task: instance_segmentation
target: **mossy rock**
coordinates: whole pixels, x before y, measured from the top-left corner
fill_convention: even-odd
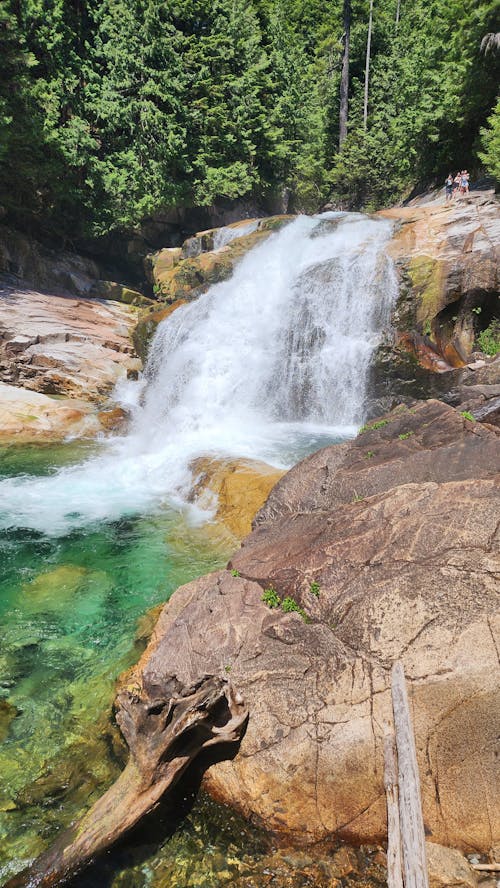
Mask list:
[[[152,304],[152,300],[146,297],[141,293],[118,283],[112,281],[98,280],[92,289],[90,295],[94,298],[100,298],[119,302],[133,306],[143,306]]]
[[[445,293],[446,274],[442,263],[438,260],[426,255],[417,255],[410,260],[408,272],[414,294],[417,296],[416,317],[417,322],[424,326],[427,321],[431,321],[447,304]]]
[[[143,362],[146,362],[150,342],[154,334],[159,323],[167,317],[176,309],[185,304],[186,300],[179,299],[174,303],[165,307],[160,308],[155,311],[148,311],[143,313],[132,334],[132,341],[136,352]]]
[[[216,251],[206,251],[207,247],[212,248],[215,229],[202,232],[185,242],[181,252],[186,258],[179,258],[179,252],[171,250],[160,251],[152,260],[153,286],[158,298],[170,302],[195,299],[209,287],[231,277],[235,265],[248,251],[267,238],[270,234],[292,221],[293,216],[275,216],[260,220],[258,230],[237,238],[224,247]],[[160,258],[165,254],[164,261]]]

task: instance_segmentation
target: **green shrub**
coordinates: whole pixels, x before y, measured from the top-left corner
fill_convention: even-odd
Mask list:
[[[479,334],[476,341],[481,351],[489,356],[493,356],[500,352],[500,320],[496,319],[491,322],[489,326]]]
[[[276,591],[271,585],[270,587],[264,590],[261,600],[270,608],[277,608],[281,605],[281,600]]]
[[[403,433],[398,436],[400,440],[406,440],[412,436],[414,434],[413,431],[409,431],[405,433]]]
[[[231,575],[234,577],[240,577],[240,573],[238,570],[234,569],[231,570]]]
[[[305,622],[309,622],[309,618],[305,612],[292,597],[285,597],[281,604],[281,608],[285,613],[296,612],[300,615]]]
[[[475,419],[473,415],[468,411],[462,411],[460,415],[464,418],[468,420],[468,421],[475,422]]]
[[[309,589],[312,594],[316,597],[319,597],[320,591],[320,587],[319,583],[313,581],[313,582],[310,583]]]
[[[389,421],[386,419],[383,419],[367,424],[360,429],[358,434],[362,434],[365,432],[379,429],[387,425]]]

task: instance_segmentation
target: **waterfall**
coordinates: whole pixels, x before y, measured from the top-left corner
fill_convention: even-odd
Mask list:
[[[117,396],[133,411],[129,434],[109,441],[100,455],[79,466],[63,469],[49,478],[6,479],[0,483],[0,526],[25,526],[57,534],[75,526],[156,509],[166,501],[175,505],[184,502],[190,483],[189,463],[195,456],[208,454],[259,459],[285,468],[321,445],[354,435],[365,414],[370,363],[397,294],[396,275],[384,248],[393,230],[390,222],[356,214],[332,213],[314,217],[300,216],[248,253],[236,268],[231,279],[213,286],[200,298],[179,308],[158,326],[142,381],[121,385]]]
[[[245,224],[240,224],[237,226],[227,226],[217,229],[214,235],[213,246],[213,250],[218,250],[232,242],[234,240],[249,234],[256,230],[258,226],[258,220],[252,220]]]

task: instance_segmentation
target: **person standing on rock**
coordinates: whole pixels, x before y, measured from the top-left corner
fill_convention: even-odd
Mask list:
[[[454,178],[453,183],[453,196],[456,197],[460,191],[461,181],[461,175],[458,171]]]
[[[445,186],[446,202],[451,201],[453,194],[453,177],[451,173],[449,173],[445,181]]]

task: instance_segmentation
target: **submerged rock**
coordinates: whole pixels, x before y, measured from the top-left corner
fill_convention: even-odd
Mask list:
[[[284,471],[260,462],[249,460],[212,459],[207,457],[198,459],[191,464],[191,468],[197,480],[191,498],[202,508],[208,508],[215,503],[215,510],[214,520],[223,523],[236,538],[241,539],[250,532],[252,520],[257,512],[264,504],[272,488],[283,475]]]

